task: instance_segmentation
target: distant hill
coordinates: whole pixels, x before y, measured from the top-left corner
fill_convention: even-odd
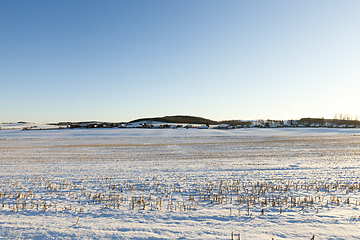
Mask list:
[[[143,118],[134,120],[129,122],[129,123],[140,122],[144,122],[148,121],[149,122],[154,121],[159,122],[170,123],[174,123],[193,124],[203,124],[216,125],[220,124],[219,122],[204,118],[200,117],[190,116],[177,115],[178,116],[153,117],[155,118]]]
[[[101,122],[97,121],[75,122],[69,122],[49,123],[46,125],[54,125],[63,126],[63,128],[112,128],[116,127],[121,128],[171,128],[175,127],[180,128],[179,124],[217,125],[212,128],[229,129],[249,127],[250,128],[255,127],[264,128],[269,127],[273,128],[280,127],[317,127],[340,128],[360,128],[360,122],[357,115],[354,120],[351,116],[345,114],[345,116],[340,114],[340,118],[329,119],[319,118],[302,118],[299,120],[273,120],[269,119],[265,120],[264,119],[252,120],[230,120],[216,121],[200,117],[183,115],[167,116],[163,117],[143,118],[138,119],[127,122]],[[21,124],[26,123],[23,121],[16,124]],[[172,126],[172,123],[177,124],[176,126]],[[158,124],[154,122],[162,123],[166,124]],[[16,123],[7,123],[11,125]]]

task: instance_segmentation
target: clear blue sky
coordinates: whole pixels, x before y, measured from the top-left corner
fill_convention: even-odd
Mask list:
[[[336,112],[360,116],[360,1],[332,1],[326,0],[310,1],[248,1],[212,1],[208,0],[156,1],[122,1],[60,0],[32,1],[2,0],[0,4],[0,122],[28,121],[34,122],[81,121],[91,120],[108,121],[128,121],[137,118],[170,115],[196,115],[216,120],[235,119],[294,119],[302,117],[319,117],[332,118]]]

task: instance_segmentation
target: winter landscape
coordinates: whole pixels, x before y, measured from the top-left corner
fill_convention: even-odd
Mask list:
[[[360,213],[360,179],[359,154],[360,132],[358,128],[341,129],[332,128],[220,129],[66,129],[39,131],[0,130],[0,237],[4,239],[102,239],[320,239],[359,239]]]
[[[1,0],[0,5],[0,211],[0,239],[187,239],[268,240],[291,239],[297,240],[360,239],[360,70],[360,0],[337,0],[300,1],[194,0],[171,1],[165,0],[107,0],[48,1]]]

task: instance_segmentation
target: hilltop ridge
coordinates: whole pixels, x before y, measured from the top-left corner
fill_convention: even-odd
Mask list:
[[[159,122],[170,123],[174,123],[193,124],[201,124],[216,125],[220,124],[220,122],[208,119],[201,117],[192,116],[182,115],[176,115],[174,116],[155,117],[151,118],[143,118],[130,121],[129,123],[142,122],[149,122],[154,121]]]

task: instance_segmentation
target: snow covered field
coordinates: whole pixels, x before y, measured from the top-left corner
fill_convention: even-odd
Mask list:
[[[315,239],[360,239],[360,129],[238,129],[234,130],[194,129],[93,129],[89,130],[75,129],[32,131],[0,130],[0,239],[52,239],[56,238],[77,239],[238,239],[240,234],[242,239],[311,239],[315,234]]]

